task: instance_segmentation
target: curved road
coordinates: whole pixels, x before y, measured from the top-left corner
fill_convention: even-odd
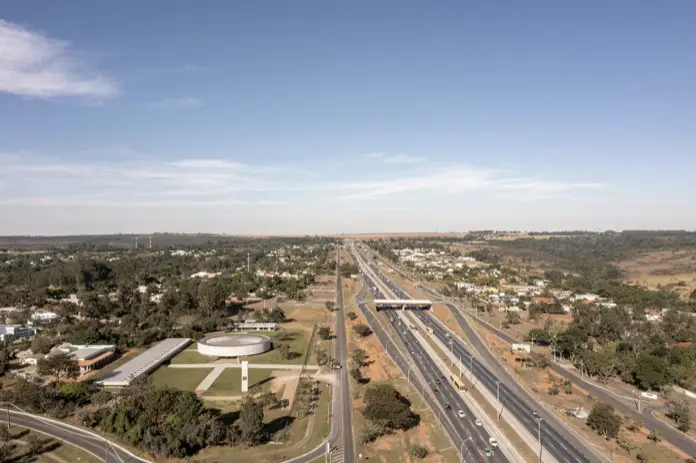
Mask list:
[[[9,410],[11,424],[28,428],[75,446],[91,454],[99,460],[117,463],[138,462],[150,463],[150,461],[135,455],[125,448],[115,444],[99,435],[83,429],[58,421],[19,411]],[[6,421],[8,410],[3,410],[1,414]]]

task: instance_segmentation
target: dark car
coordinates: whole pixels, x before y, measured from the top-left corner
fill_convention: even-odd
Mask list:
[[[451,406],[449,404],[445,404],[444,408],[449,411],[451,411]]]

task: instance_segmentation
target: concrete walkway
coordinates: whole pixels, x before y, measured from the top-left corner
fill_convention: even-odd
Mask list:
[[[213,369],[203,380],[196,388],[195,393],[201,393],[207,391],[211,385],[215,382],[225,369],[226,367],[222,366],[222,367],[218,366]]]
[[[167,368],[214,368],[215,370],[229,368],[241,368],[241,363],[196,363],[192,364],[169,364]],[[249,363],[247,368],[254,369],[263,369],[286,370],[300,370],[304,367],[302,365],[288,364],[255,364]],[[304,369],[316,370],[320,367],[316,365],[306,365]]]

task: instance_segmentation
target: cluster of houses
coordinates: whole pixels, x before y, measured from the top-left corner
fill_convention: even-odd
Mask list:
[[[473,257],[467,256],[454,256],[438,250],[417,248],[404,248],[393,251],[399,258],[400,262],[417,269],[426,276],[435,279],[442,279],[456,272],[467,268],[484,266]]]

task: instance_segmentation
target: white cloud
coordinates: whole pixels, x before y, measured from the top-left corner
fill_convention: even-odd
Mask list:
[[[85,97],[98,99],[112,97],[118,93],[118,86],[113,80],[88,70],[68,42],[52,39],[30,30],[0,19],[0,91],[26,97],[48,98],[61,97]]]
[[[417,172],[395,172],[386,168],[372,171],[341,171],[336,176],[330,166],[314,165],[310,168],[294,165],[252,165],[224,159],[186,159],[163,161],[146,160],[129,163],[70,163],[41,158],[33,154],[18,156],[0,156],[0,163],[3,167],[0,177],[0,205],[112,207],[176,207],[223,206],[241,204],[269,206],[288,203],[301,204],[323,202],[327,205],[336,200],[361,200],[361,205],[383,198],[412,198],[411,194],[417,193],[419,200],[440,202],[449,198],[463,198],[466,192],[485,192],[504,199],[527,200],[541,200],[551,198],[571,198],[570,194],[603,187],[598,183],[548,181],[509,175],[509,172],[481,167],[461,165],[432,166],[426,164]],[[318,183],[316,178],[332,178]],[[145,156],[135,157],[142,159],[152,159]]]
[[[376,152],[365,155],[368,159],[378,159],[385,163],[400,164],[407,164],[425,161],[426,159],[425,157],[417,156],[411,156],[402,154],[394,155],[386,155],[381,152]]]
[[[407,164],[425,161],[424,157],[413,156],[403,155],[395,155],[391,156],[383,157],[383,161],[387,163],[402,163]]]
[[[202,106],[202,103],[198,98],[190,97],[183,97],[179,98],[169,98],[157,101],[147,105],[152,108],[159,109],[179,109],[196,108]]]

